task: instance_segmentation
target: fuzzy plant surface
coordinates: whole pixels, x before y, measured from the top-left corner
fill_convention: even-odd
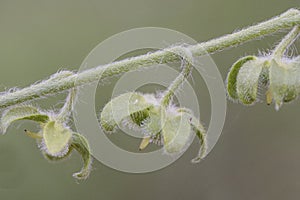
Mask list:
[[[78,133],[74,132],[68,127],[69,119],[71,113],[73,100],[74,96],[74,89],[72,89],[66,100],[65,104],[62,108],[59,113],[55,113],[41,110],[38,108],[28,104],[22,105],[18,105],[10,108],[3,112],[0,122],[0,129],[3,134],[7,132],[7,128],[13,123],[20,120],[30,120],[36,122],[39,126],[40,131],[36,133],[30,131],[26,129],[24,131],[27,136],[36,140],[39,148],[46,159],[53,161],[57,161],[62,160],[66,158],[75,150],[81,155],[83,162],[83,167],[80,172],[74,173],[73,176],[77,179],[86,179],[89,175],[90,172],[92,159],[89,145],[87,139],[82,135]]]
[[[252,55],[241,58],[233,64],[228,74],[226,81],[227,90],[229,99],[245,105],[252,105],[258,101],[258,92],[265,88],[266,104],[274,103],[277,110],[285,103],[293,101],[300,95],[300,56],[287,56],[288,49],[298,38],[300,31],[300,11],[296,9],[290,9],[284,13],[268,20],[227,35],[194,45],[179,45],[114,62],[77,73],[66,71],[59,72],[44,81],[40,81],[27,87],[0,94],[0,107],[2,114],[0,121],[0,131],[4,134],[9,126],[18,120],[30,120],[36,122],[39,128],[37,134],[25,129],[25,134],[37,141],[38,146],[45,158],[51,161],[58,161],[70,156],[74,149],[82,156],[83,165],[82,169],[72,175],[77,179],[86,179],[89,175],[91,170],[92,156],[88,141],[83,135],[74,131],[70,128],[72,124],[71,116],[77,88],[82,85],[108,78],[130,71],[141,69],[152,65],[177,62],[181,61],[181,72],[164,92],[149,94],[145,94],[134,91],[128,92],[114,98],[105,105],[100,114],[99,121],[103,130],[108,133],[113,132],[124,125],[142,133],[143,137],[139,149],[143,150],[151,143],[161,145],[165,153],[170,155],[182,153],[191,142],[191,138],[195,134],[199,141],[199,153],[191,162],[197,163],[206,156],[207,143],[206,132],[199,119],[195,117],[189,108],[181,107],[172,101],[178,90],[191,75],[194,59],[199,56],[217,52],[283,30],[291,30],[279,43],[271,53],[266,53],[262,56]],[[33,101],[51,95],[55,95],[67,90],[68,94],[64,105],[59,112],[44,110],[33,106]]]
[[[237,101],[245,105],[251,105],[258,101],[258,91],[265,89],[266,102],[268,105],[274,102],[276,110],[279,110],[283,103],[288,103],[298,98],[300,91],[300,56],[287,56],[286,53],[288,49],[296,40],[300,34],[300,26],[295,26],[289,34],[287,34],[271,53],[260,56],[251,55],[243,57],[233,64],[227,77],[227,85],[228,95],[232,100]]]

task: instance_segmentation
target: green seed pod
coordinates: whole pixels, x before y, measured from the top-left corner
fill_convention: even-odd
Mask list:
[[[148,95],[143,95],[139,93],[134,92],[130,92],[121,95],[111,100],[110,102],[106,104],[101,113],[100,120],[101,125],[105,132],[109,132],[113,131],[123,120],[129,117],[131,118],[133,123],[140,125],[145,118],[147,118],[149,109],[154,105],[150,102],[155,98]]]
[[[232,100],[236,100],[238,99],[237,88],[237,83],[236,85],[237,80],[237,76],[239,72],[239,71],[243,65],[247,62],[252,60],[256,60],[257,58],[254,56],[247,56],[242,58],[241,58],[233,64],[228,74],[227,79],[227,91],[229,96]]]
[[[263,59],[255,59],[247,62],[242,65],[244,66],[241,67],[237,76],[236,85],[236,89],[238,98],[240,102],[246,105],[250,105],[254,103],[257,99],[257,95],[258,87],[260,83],[261,76],[265,62]]]
[[[283,102],[289,102],[297,98],[298,95],[300,91],[300,70],[299,63],[296,61],[290,61],[286,62],[278,60],[273,59],[271,62],[270,71],[270,90],[272,94],[272,96],[275,102],[275,108],[278,110],[281,106]]]

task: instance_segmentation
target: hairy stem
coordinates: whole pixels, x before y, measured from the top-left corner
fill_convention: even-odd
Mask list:
[[[63,107],[61,109],[58,116],[58,120],[63,123],[66,123],[68,121],[71,114],[75,98],[76,94],[76,88],[74,88],[70,89],[70,90],[65,103]]]
[[[11,93],[3,93],[0,97],[0,108],[4,108],[24,102],[36,99],[45,96],[58,93],[69,89],[78,86],[100,80],[116,75],[151,65],[165,63],[178,62],[182,57],[173,52],[182,46],[175,46],[144,55],[139,56],[115,62],[84,71],[80,73],[64,77],[54,78],[41,82]],[[194,56],[198,56],[219,51],[231,47],[236,46],[245,42],[256,39],[261,37],[284,29],[288,29],[300,24],[300,11],[296,9],[291,9],[279,16],[253,26],[241,30],[237,32],[214,39],[209,41],[186,47],[192,54]]]
[[[174,98],[175,93],[188,77],[190,75],[192,68],[192,67],[191,63],[185,60],[183,60],[182,63],[182,67],[183,67],[181,72],[176,78],[170,85],[165,92],[163,96],[161,101],[163,106],[168,106],[172,100],[173,96]]]
[[[285,53],[291,44],[296,40],[300,33],[300,26],[298,25],[294,27],[289,34],[286,35],[276,47],[273,52],[273,57],[279,58],[283,58],[282,57]]]

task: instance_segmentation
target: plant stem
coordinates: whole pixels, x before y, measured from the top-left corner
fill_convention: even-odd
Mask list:
[[[72,88],[72,90],[71,88],[67,97],[64,105],[61,109],[59,113],[57,118],[60,122],[65,123],[69,120],[70,115],[71,115],[74,102],[76,94],[76,88]]]
[[[185,60],[183,60],[182,63],[182,70],[181,72],[176,78],[170,85],[165,92],[163,96],[161,101],[163,105],[167,107],[170,103],[175,94],[175,93],[178,89],[181,86],[191,73],[192,69],[192,67],[191,63]]]
[[[180,48],[180,46],[175,46],[144,55],[139,56],[115,62],[84,71],[80,73],[57,79],[49,79],[14,92],[10,93],[3,93],[0,97],[0,108],[4,108],[24,102],[37,99],[47,95],[56,94],[74,87],[82,85],[107,78],[130,71],[142,68],[150,65],[175,62],[180,61],[181,57],[172,50]],[[192,54],[192,56],[198,56],[210,53],[214,53],[230,47],[236,46],[245,42],[256,39],[269,34],[285,29],[291,28],[297,25],[300,25],[300,11],[296,9],[291,9],[279,16],[258,24],[228,35],[215,39],[209,41],[186,47]]]
[[[300,33],[300,26],[297,25],[286,35],[276,47],[273,52],[273,57],[280,59],[282,58],[287,50],[292,43],[296,40]]]

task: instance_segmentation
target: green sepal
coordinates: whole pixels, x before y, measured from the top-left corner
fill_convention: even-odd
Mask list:
[[[206,137],[206,131],[205,129],[198,119],[193,115],[191,110],[187,109],[182,109],[182,108],[178,110],[183,113],[189,119],[189,123],[190,123],[192,127],[192,131],[195,133],[199,140],[199,144],[200,146],[198,154],[191,162],[194,163],[199,163],[206,155],[207,146]]]
[[[237,100],[238,99],[237,88],[237,78],[239,71],[244,64],[249,61],[254,60],[257,58],[254,56],[247,56],[242,58],[241,58],[233,64],[228,74],[227,79],[227,90],[229,97],[233,99],[233,100]]]
[[[297,62],[283,62],[278,60],[272,59],[271,64],[269,71],[270,71],[270,91],[272,92],[272,96],[274,100],[276,105],[276,109],[279,109],[283,102],[289,102],[297,98],[300,91],[300,72],[299,63]]]
[[[189,121],[190,120],[188,116],[182,113],[166,113],[166,116],[165,121],[162,128],[162,133],[164,144],[164,149],[166,153],[171,154],[177,154],[183,152],[187,146],[191,141],[191,131],[192,129],[190,124]]]
[[[72,132],[68,129],[64,127],[61,123],[54,121],[48,121],[43,127],[43,131],[42,129],[43,134],[43,138],[45,145],[47,153],[53,156],[58,156],[58,157],[62,156],[67,152],[65,152],[67,147],[68,149],[69,142],[72,136]]]
[[[121,95],[113,99],[108,103],[106,104],[101,113],[100,119],[100,123],[104,131],[109,132],[113,131],[122,121],[124,119],[131,117],[132,121],[138,125],[140,125],[145,118],[147,118],[147,113],[152,104],[147,101],[145,97],[141,94],[134,92],[130,92]]]
[[[4,134],[9,126],[10,126],[10,124],[16,121],[23,120],[31,120],[40,123],[46,123],[49,119],[48,115],[47,115],[43,113],[37,108],[33,106],[27,105],[23,105],[25,106],[19,106],[11,108],[5,111],[1,118],[0,125],[1,132]]]
[[[81,156],[83,161],[83,166],[80,172],[74,173],[73,176],[74,178],[79,179],[86,179],[89,175],[91,170],[92,158],[91,152],[88,141],[87,140],[83,135],[77,133],[73,133],[73,135],[71,145],[70,147],[75,149]]]
[[[251,60],[245,63],[244,63],[243,67],[239,70],[238,76],[237,74],[236,86],[238,98],[240,102],[246,105],[250,105],[254,103],[256,101],[257,97],[257,93],[260,82],[261,75],[264,67],[265,61],[260,59],[254,59],[256,60]]]
[[[73,131],[72,138],[70,144],[70,145],[66,154],[60,157],[51,155],[46,152],[43,152],[44,157],[48,160],[52,162],[56,162],[65,160],[67,158],[71,155],[73,150],[76,150],[82,158],[83,162],[83,166],[80,172],[75,173],[74,172],[73,177],[80,180],[88,178],[89,175],[91,170],[92,159],[91,152],[87,139],[79,133],[74,133]]]

